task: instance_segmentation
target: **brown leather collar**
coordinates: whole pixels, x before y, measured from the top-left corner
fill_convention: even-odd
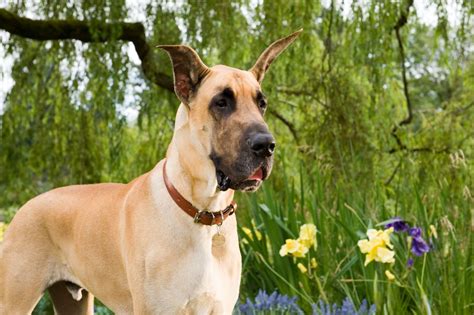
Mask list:
[[[170,181],[167,175],[166,170],[166,158],[163,165],[163,176],[165,185],[170,195],[177,205],[186,213],[190,216],[194,218],[194,223],[200,223],[206,225],[221,225],[226,218],[233,214],[237,210],[237,205],[235,201],[232,201],[231,204],[224,209],[220,211],[216,212],[211,212],[206,210],[200,211],[182,196]]]

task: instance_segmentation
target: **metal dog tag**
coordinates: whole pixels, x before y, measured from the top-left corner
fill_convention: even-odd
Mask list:
[[[220,234],[221,233],[216,233],[212,238],[212,246],[219,247],[224,245],[226,240],[225,239],[224,235]]]

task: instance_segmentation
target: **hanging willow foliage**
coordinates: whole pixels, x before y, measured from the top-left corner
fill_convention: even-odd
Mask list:
[[[444,1],[431,1],[437,12],[436,25],[423,24],[412,1],[386,1],[354,2],[347,9],[333,1],[326,6],[313,1],[184,1],[178,5],[171,1],[153,1],[136,4],[110,0],[77,2],[59,1],[19,1],[0,10],[0,28],[12,33],[2,42],[4,58],[13,58],[12,76],[14,83],[5,100],[0,120],[0,208],[20,204],[32,196],[53,187],[75,183],[89,183],[103,181],[127,181],[151,168],[163,156],[171,136],[174,115],[178,102],[171,90],[171,69],[166,55],[153,48],[158,44],[186,43],[194,47],[209,65],[221,63],[245,69],[250,67],[263,48],[275,39],[302,27],[304,32],[300,40],[274,64],[263,86],[270,100],[269,120],[279,142],[278,164],[303,160],[309,172],[315,167],[332,175],[336,181],[351,178],[352,187],[371,182],[390,182],[397,173],[419,171],[438,163],[446,163],[449,154],[461,150],[467,155],[472,155],[473,86],[472,9],[468,1],[457,1],[457,26],[448,22],[447,5]],[[23,26],[16,19],[25,16],[45,22],[52,28],[43,30],[28,19]],[[278,187],[282,180],[276,175],[272,185]],[[413,159],[420,163],[413,165],[407,162]]]

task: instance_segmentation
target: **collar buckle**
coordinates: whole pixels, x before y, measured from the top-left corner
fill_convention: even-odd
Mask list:
[[[196,213],[194,217],[194,223],[202,223],[200,222],[201,220],[201,215],[205,212],[207,211],[200,211],[196,212]]]
[[[229,212],[228,216],[230,216],[234,214],[236,209],[236,205],[235,207],[234,203],[231,203],[230,205],[226,207],[222,212],[221,210],[221,215],[224,212],[230,211]]]

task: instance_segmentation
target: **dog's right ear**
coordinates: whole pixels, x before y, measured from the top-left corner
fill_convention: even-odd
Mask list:
[[[200,82],[210,71],[208,67],[202,62],[199,56],[191,47],[183,45],[161,45],[156,47],[166,50],[172,62],[174,78],[174,86],[175,92],[178,97],[185,105],[189,105],[194,93],[196,92],[197,87]]]
[[[272,63],[279,54],[284,50],[299,36],[303,29],[301,29],[284,38],[278,40],[271,44],[260,56],[255,64],[250,70],[250,71],[261,85],[262,81],[266,72]]]

